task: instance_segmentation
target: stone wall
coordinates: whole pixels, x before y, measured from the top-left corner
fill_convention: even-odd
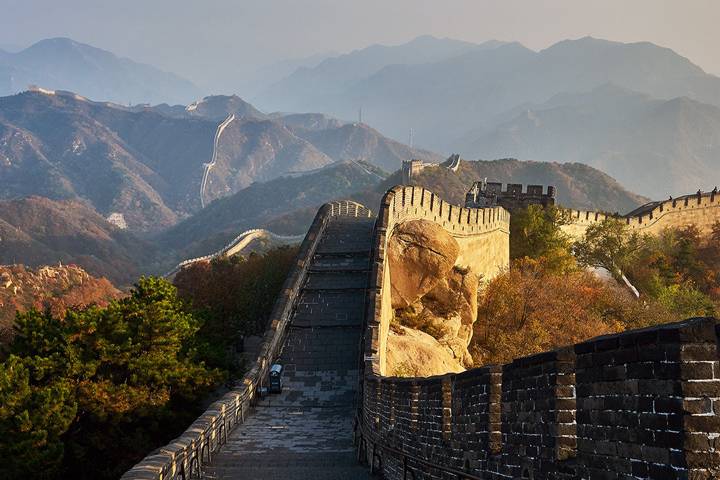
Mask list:
[[[411,187],[397,186],[387,192],[382,200],[376,227],[373,249],[373,265],[368,296],[368,327],[365,340],[365,370],[380,375],[385,375],[386,360],[385,355],[388,332],[393,313],[390,296],[391,274],[386,257],[388,242],[396,225],[405,221],[422,219],[431,221],[441,226],[457,240],[461,250],[456,265],[470,267],[472,271],[486,278],[491,278],[509,265],[509,226],[510,214],[501,207],[483,208],[466,208],[446,203],[435,194],[421,187]]]
[[[697,226],[703,234],[709,234],[714,223],[720,221],[720,195],[716,192],[709,192],[684,196],[679,198],[650,204],[626,215],[617,217],[626,223],[632,231],[656,235],[666,228],[680,228],[692,225]],[[610,215],[605,213],[588,211],[568,210],[572,222],[562,229],[574,238],[580,239],[589,225],[602,221]]]
[[[295,265],[285,282],[271,314],[269,327],[264,336],[258,357],[239,385],[210,406],[182,435],[167,445],[153,452],[123,475],[122,480],[161,480],[177,478],[189,478],[200,471],[201,464],[209,461],[212,454],[226,441],[231,430],[243,421],[251,412],[259,390],[266,381],[270,367],[279,354],[285,339],[289,321],[312,259],[323,235],[329,219],[333,216],[371,216],[371,212],[361,205],[354,202],[343,201],[326,204],[320,208],[299,250]]]
[[[499,479],[708,479],[720,477],[720,368],[718,353],[718,327],[716,319],[700,318],[678,323],[598,338],[569,347],[513,361],[508,365],[484,367],[461,373],[421,379],[388,378],[366,373],[359,432],[361,453],[389,479],[402,479],[406,470],[412,471],[415,479],[470,478]]]

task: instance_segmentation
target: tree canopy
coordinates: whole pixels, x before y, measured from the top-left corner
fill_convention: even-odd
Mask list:
[[[49,313],[33,310],[17,315],[15,337],[10,346],[10,354],[0,369],[0,433],[0,457],[10,459],[10,463],[0,463],[0,475],[4,478],[56,478],[66,476],[74,478],[115,478],[159,443],[166,441],[197,412],[197,401],[212,388],[220,378],[220,372],[206,367],[191,347],[191,341],[201,326],[177,296],[175,287],[162,279],[142,278],[125,298],[112,302],[105,308],[93,307],[82,310],[70,310],[61,322]]]
[[[510,255],[512,259],[543,259],[544,266],[559,272],[568,271],[575,268],[575,261],[570,252],[571,238],[563,232],[561,227],[569,222],[566,211],[554,206],[544,207],[540,205],[531,205],[527,208],[515,211],[511,216],[510,229]]]

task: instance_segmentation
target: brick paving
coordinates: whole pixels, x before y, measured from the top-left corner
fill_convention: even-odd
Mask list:
[[[332,479],[355,480],[371,478],[368,469],[357,463],[352,440],[352,428],[358,380],[358,364],[367,280],[373,219],[335,216],[330,222],[313,260],[307,280],[301,292],[291,324],[290,331],[278,363],[284,366],[283,394],[266,396],[244,423],[231,433],[227,442],[214,457],[203,477],[211,479]]]

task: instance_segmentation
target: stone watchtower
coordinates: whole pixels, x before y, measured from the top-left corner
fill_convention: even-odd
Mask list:
[[[410,184],[413,177],[422,171],[425,166],[426,166],[422,160],[416,160],[404,160],[402,163],[402,168],[403,184]]]
[[[485,180],[474,183],[466,195],[465,207],[470,208],[478,208],[494,206],[501,206],[511,212],[518,209],[522,209],[526,208],[530,205],[542,205],[543,207],[555,205],[555,186],[547,186],[547,192],[543,193],[543,185],[528,185],[525,193],[522,184],[508,184],[505,191],[502,190],[503,183],[491,182]]]

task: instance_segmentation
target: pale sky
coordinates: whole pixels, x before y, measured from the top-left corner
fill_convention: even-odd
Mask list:
[[[648,41],[671,48],[711,73],[720,74],[720,27],[720,1],[712,0],[322,0],[0,0],[0,45],[28,45],[43,38],[65,36],[180,74],[200,84],[207,84],[225,72],[247,72],[282,59],[302,57],[329,51],[344,52],[376,43],[393,44],[403,43],[423,34],[480,42],[491,39],[518,41],[537,51],[563,39],[590,36],[623,42]]]

